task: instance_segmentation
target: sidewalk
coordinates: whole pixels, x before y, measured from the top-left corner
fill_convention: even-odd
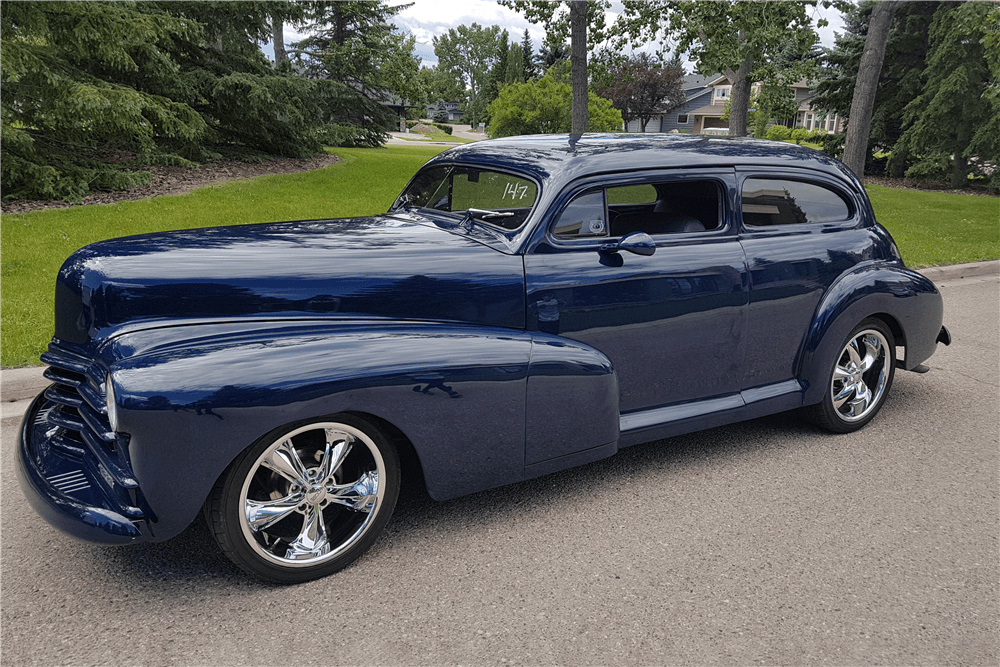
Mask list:
[[[427,140],[417,139],[408,133],[398,132],[390,132],[390,144],[399,145],[415,145],[448,146],[461,145],[461,142],[451,142],[446,139],[436,140]],[[451,124],[452,130],[452,136],[464,139],[479,140],[483,140],[488,138],[484,132],[473,132],[470,125],[455,124]],[[418,134],[415,136],[428,136]]]
[[[2,401],[2,419],[23,415],[27,407],[27,401],[33,398],[49,384],[43,376],[44,366],[4,369],[0,373],[0,401]],[[1000,276],[1000,260],[981,262],[920,269],[919,271],[936,283],[945,281],[983,276]]]

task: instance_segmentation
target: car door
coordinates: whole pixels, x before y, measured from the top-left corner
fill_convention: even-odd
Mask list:
[[[746,254],[750,279],[750,302],[747,313],[747,354],[742,388],[747,395],[754,389],[770,394],[779,390],[794,393],[802,391],[796,380],[802,346],[822,296],[836,279],[871,254],[874,240],[870,230],[862,226],[861,203],[837,182],[818,173],[760,168],[739,169],[741,225],[740,239]]]
[[[559,200],[547,222],[545,233],[526,254],[527,328],[580,341],[602,351],[613,363],[618,380],[620,413],[637,415],[664,406],[725,395],[738,397],[745,343],[745,311],[748,301],[745,256],[733,228],[731,199],[735,191],[734,169],[707,169],[680,173],[658,172],[580,182]],[[635,232],[648,232],[656,250],[649,256],[606,249]]]

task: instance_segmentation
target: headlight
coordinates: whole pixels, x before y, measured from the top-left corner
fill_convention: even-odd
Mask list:
[[[118,418],[116,406],[116,400],[113,383],[110,374],[107,374],[105,383],[107,415],[112,431],[118,432]]]

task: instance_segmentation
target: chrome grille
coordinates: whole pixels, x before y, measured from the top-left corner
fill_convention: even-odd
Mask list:
[[[140,493],[123,447],[118,447],[118,437],[111,429],[107,416],[104,369],[91,360],[53,344],[40,359],[49,366],[43,374],[54,383],[44,392],[48,403],[37,416],[51,427],[47,432],[47,438],[52,447],[72,456],[83,464],[81,469],[53,475],[48,481],[56,488],[67,494],[99,487],[120,514],[133,518],[141,518],[145,514],[134,505],[139,503]]]

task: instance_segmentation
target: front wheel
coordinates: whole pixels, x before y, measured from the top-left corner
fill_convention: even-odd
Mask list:
[[[895,346],[893,334],[881,319],[869,318],[858,325],[848,337],[834,363],[826,384],[828,388],[824,399],[821,403],[805,408],[806,417],[825,429],[841,433],[856,431],[873,419],[883,404],[893,381],[895,365]]]
[[[353,415],[336,416],[277,430],[258,440],[234,461],[213,490],[208,507],[209,526],[223,551],[235,564],[254,575],[278,583],[298,583],[326,576],[347,566],[367,550],[387,524],[398,497],[400,477],[398,455],[390,440],[371,422]]]

